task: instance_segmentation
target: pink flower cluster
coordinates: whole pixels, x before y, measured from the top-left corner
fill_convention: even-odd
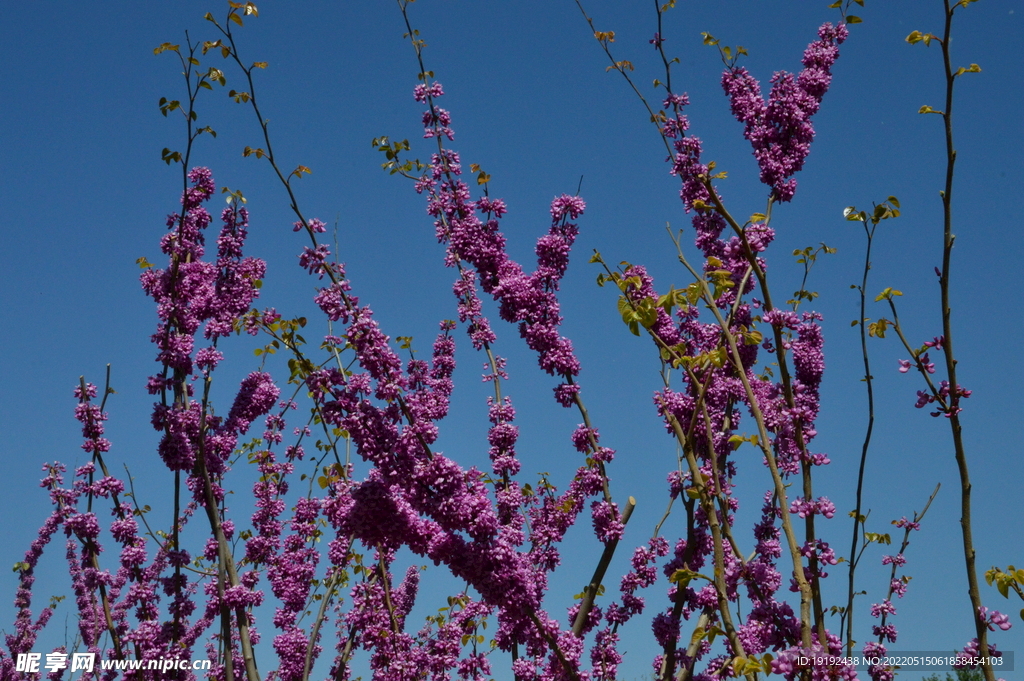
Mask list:
[[[701,161],[702,142],[688,133],[690,123],[682,111],[689,103],[687,96],[671,93],[665,98],[661,131],[673,145],[671,172],[681,180],[680,196],[687,212],[691,212],[696,244],[705,257],[703,269],[710,280],[726,275],[732,285],[716,285],[715,302],[736,338],[745,339],[760,317],[772,333],[759,344],[767,351],[792,357],[793,373],[777,383],[754,374],[759,342],[738,342],[738,366],[706,363],[682,375],[683,388],[664,389],[655,395],[655,403],[669,433],[676,435],[683,428],[710,494],[721,494],[732,511],[738,502],[729,495],[736,472],[730,439],[741,423],[736,406],[750,402],[738,372],[744,371],[757,403],[747,405],[760,411],[770,435],[778,469],[787,477],[806,467],[830,463],[827,455],[808,451],[819,409],[819,390],[824,370],[821,315],[811,312],[801,314],[739,299],[758,284],[754,272],[767,270],[762,255],[774,238],[774,230],[758,221],[735,229],[737,233],[723,239],[726,222],[718,205],[723,201],[712,184],[713,167]],[[764,101],[757,83],[743,68],[730,68],[723,76],[723,86],[730,97],[735,117],[745,124],[745,136],[753,143],[763,182],[771,186],[774,201],[790,201],[797,183],[790,177],[801,169],[814,134],[809,119],[817,110],[828,87],[839,44],[847,37],[846,26],[825,24],[804,55],[804,71],[798,76],[776,73],[768,102]],[[773,563],[781,556],[776,509],[768,494],[764,518],[756,531],[760,540],[757,559],[744,565],[729,551],[724,552],[728,599],[734,599],[737,584],[745,582],[755,607],[739,630],[746,653],[785,648],[800,642],[800,628],[788,606],[773,600],[781,579]],[[672,315],[662,306],[646,268],[633,265],[622,271],[626,301],[636,309],[653,309],[652,318],[644,323],[664,357],[667,348],[685,358],[699,358],[725,347],[719,322],[701,323],[697,306],[682,306]],[[658,664],[670,657],[681,664],[686,650],[673,651],[679,616],[697,612],[715,613],[718,597],[712,584],[699,590],[671,588],[669,597],[681,605],[658,616],[656,632],[665,651]],[[711,553],[712,540],[703,506],[692,511],[697,524],[677,547],[676,557],[665,570],[699,569]],[[827,575],[821,568],[838,562],[825,542],[807,542],[802,553],[810,561],[804,572],[813,583]],[[815,515],[833,518],[836,507],[827,499],[800,498],[791,501],[789,511],[810,523]],[[687,471],[674,486],[684,487],[691,476]],[[731,516],[720,513],[719,522],[731,524]]]
[[[808,45],[803,57],[804,70],[797,76],[783,71],[776,72],[771,79],[772,86],[768,101],[764,101],[759,83],[743,67],[733,67],[723,72],[722,85],[730,99],[733,115],[745,125],[744,135],[751,143],[761,171],[761,181],[772,188],[772,195],[778,202],[790,201],[795,193],[796,181],[790,177],[802,168],[814,136],[810,119],[818,110],[831,81],[831,68],[839,54],[838,46],[849,36],[845,24],[834,25],[826,23],[818,31],[819,39]]]
[[[204,262],[205,241],[203,232],[211,222],[210,216],[202,206],[214,193],[215,185],[209,169],[197,168],[188,173],[192,185],[182,196],[183,213],[169,215],[167,223],[169,230],[160,244],[170,261],[166,269],[149,268],[141,276],[142,288],[156,301],[160,324],[152,339],[160,351],[157,357],[163,368],[162,373],[151,377],[148,386],[150,393],[162,397],[153,412],[153,427],[164,433],[159,446],[161,457],[172,471],[192,471],[200,448],[216,454],[206,463],[214,473],[220,473],[224,461],[234,448],[234,436],[244,432],[238,419],[222,428],[219,419],[212,417],[208,423],[210,433],[199,434],[205,418],[201,405],[188,399],[194,392],[189,376],[197,366],[207,376],[222,358],[216,347],[216,339],[231,334],[237,322],[249,309],[258,292],[259,281],[265,274],[265,262],[256,258],[243,258],[242,250],[247,234],[248,213],[244,207],[227,207],[222,214],[223,226],[217,241],[217,262]],[[205,323],[204,337],[215,343],[195,353],[195,335]],[[169,391],[175,396],[170,404],[167,398]]]

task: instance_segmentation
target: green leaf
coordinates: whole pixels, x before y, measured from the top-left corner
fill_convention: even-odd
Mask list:
[[[180,162],[181,158],[180,153],[176,151],[172,151],[167,148],[163,148],[161,158],[169,165],[173,162]]]
[[[864,22],[860,17],[852,15],[848,15],[845,20],[847,24],[858,24]]]
[[[954,73],[954,77],[960,76],[965,73],[978,73],[982,71],[979,65],[973,62],[969,67],[961,67]]]
[[[165,51],[170,51],[179,52],[179,45],[166,42],[154,49],[154,54],[157,55]]]
[[[637,315],[626,296],[620,296],[617,303],[617,307],[624,323],[636,322],[637,318]]]
[[[875,303],[882,300],[891,300],[892,297],[897,296],[903,296],[902,292],[901,292],[890,287],[886,287],[875,299]]]
[[[686,587],[694,577],[699,577],[697,573],[692,570],[682,568],[675,571],[669,579],[669,581],[682,587]]]
[[[717,45],[720,41],[710,34],[711,33],[703,32],[701,34],[703,38],[703,44],[712,46]]]
[[[639,320],[645,329],[650,329],[657,321],[657,308],[651,299],[644,299],[638,307],[637,314]]]

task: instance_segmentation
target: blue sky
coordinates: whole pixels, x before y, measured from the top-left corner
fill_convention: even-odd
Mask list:
[[[0,499],[0,566],[19,561],[49,509],[36,484],[44,461],[84,462],[71,392],[81,374],[97,384],[111,362],[116,393],[109,401],[112,468],[128,464],[143,502],[165,510],[168,476],[156,455],[144,377],[153,372],[155,311],[139,287],[137,257],[157,262],[165,215],[177,207],[181,172],[160,162],[160,149],[181,147],[182,125],[159,114],[157,100],[183,96],[177,61],[151,51],[159,43],[215,38],[204,12],[223,16],[225,5],[187,1],[171,3],[5,3],[0,9],[0,109],[1,305],[6,330],[0,338],[0,420],[5,487]],[[564,328],[581,355],[585,396],[604,443],[619,451],[611,470],[615,498],[639,501],[608,583],[616,585],[632,546],[645,542],[665,507],[665,474],[675,467],[675,450],[655,416],[651,395],[659,384],[656,352],[620,324],[612,291],[597,288],[590,252],[649,266],[661,291],[688,284],[663,228],[688,228],[660,141],[621,76],[606,72],[606,60],[571,0],[524,0],[515,3],[422,0],[411,7],[457,133],[452,147],[492,175],[491,192],[510,205],[504,228],[513,257],[529,264],[552,196],[580,190],[588,205],[563,291]],[[821,532],[845,556],[856,471],[866,414],[855,319],[864,241],[859,225],[842,221],[842,207],[899,196],[904,215],[879,227],[869,291],[900,288],[901,319],[914,344],[941,333],[934,267],[941,262],[941,187],[944,164],[940,118],[916,114],[921,105],[942,106],[940,50],[903,42],[909,31],[941,32],[940,2],[868,3],[836,63],[834,83],[814,121],[817,135],[793,203],[776,209],[770,267],[777,296],[798,288],[800,274],[791,250],[824,242],[839,252],[818,261],[810,282],[825,320],[827,366],[817,447],[834,461],[817,475],[816,490],[833,498],[840,512]],[[395,4],[268,1],[238,35],[245,60],[269,62],[258,89],[281,163],[314,170],[296,186],[304,212],[334,225],[353,284],[390,336],[413,336],[424,353],[440,319],[455,316],[450,284],[424,203],[408,181],[382,173],[372,137],[408,138],[421,158],[429,153],[411,94],[418,69]],[[1020,302],[1021,225],[1024,2],[985,0],[957,14],[953,47],[955,65],[981,64],[982,72],[959,78],[956,105],[957,170],[953,310],[962,383],[974,391],[962,416],[975,493],[974,527],[979,569],[1024,562],[1019,425],[1024,408]],[[865,496],[875,531],[923,506],[937,482],[943,487],[907,554],[911,585],[898,610],[899,650],[952,650],[972,637],[959,531],[959,487],[947,423],[913,407],[918,379],[895,371],[905,352],[890,338],[871,342],[879,410]],[[691,132],[704,140],[705,156],[730,173],[719,189],[738,215],[760,211],[765,197],[750,150],[718,84],[722,68],[715,50],[701,45],[702,30],[751,53],[742,63],[764,84],[775,70],[799,70],[801,53],[821,23],[837,17],[823,2],[730,1],[680,4],[665,17],[666,51],[680,59],[673,81],[690,95]],[[312,302],[312,283],[295,265],[302,244],[292,231],[287,201],[266,164],[240,154],[260,141],[252,113],[218,89],[198,102],[199,124],[215,127],[219,137],[200,141],[192,162],[211,167],[218,184],[245,191],[252,216],[248,252],[269,261],[261,303],[325,329]],[[554,380],[540,373],[515,332],[492,313],[499,334],[498,353],[508,357],[526,481],[542,470],[564,482],[579,462],[568,438],[579,418],[549,399]],[[486,465],[486,386],[478,384],[480,358],[460,336],[456,395],[438,447],[466,465]],[[651,81],[662,75],[649,40],[655,29],[651,3],[587,2],[598,29],[616,31],[616,58],[631,60],[643,94],[657,100]],[[589,577],[600,551],[586,528],[570,535],[565,564],[555,576],[549,610],[560,614]],[[770,479],[748,451],[740,472],[740,527],[750,527]],[[230,342],[216,397],[225,408],[239,379],[258,365],[248,338]],[[654,649],[644,617],[625,634],[623,680],[646,675]],[[1019,608],[983,585],[985,604],[1012,614],[1016,627],[994,637],[1001,650],[1024,650]],[[880,600],[887,578],[870,549],[859,587],[867,590],[858,623],[868,625],[867,604]],[[62,589],[62,549],[52,545],[38,583],[37,602]],[[450,584],[428,576],[416,614],[441,607]],[[0,627],[13,621],[14,573],[0,569]],[[839,602],[845,568],[834,569],[829,602]],[[666,603],[660,586],[647,591],[650,615]],[[228,88],[239,87],[238,75],[227,69]],[[887,314],[877,303],[868,309],[872,319]]]

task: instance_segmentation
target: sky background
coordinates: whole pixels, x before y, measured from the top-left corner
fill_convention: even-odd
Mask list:
[[[4,491],[0,496],[0,567],[20,560],[50,509],[38,482],[43,462],[85,463],[72,393],[81,375],[98,384],[110,362],[116,394],[108,401],[111,468],[132,471],[140,501],[169,519],[168,474],[157,457],[145,380],[154,370],[155,309],[138,284],[137,257],[161,264],[158,241],[181,193],[181,169],[160,162],[160,149],[183,147],[183,123],[160,115],[157,100],[184,98],[179,64],[172,54],[153,55],[155,45],[216,38],[203,13],[225,16],[226,4],[186,1],[170,3],[0,4],[0,219],[2,223],[0,405]],[[491,174],[490,194],[508,201],[503,226],[512,256],[532,270],[534,241],[548,229],[550,199],[581,187],[588,206],[562,291],[564,330],[581,356],[584,396],[604,444],[619,451],[610,471],[615,499],[639,502],[605,584],[614,591],[633,547],[647,541],[667,502],[665,475],[676,467],[675,447],[656,417],[651,395],[660,386],[656,351],[621,325],[613,290],[597,288],[589,254],[598,248],[608,261],[645,264],[662,291],[690,283],[665,232],[666,223],[686,230],[687,253],[696,254],[663,146],[636,97],[615,73],[571,0],[422,0],[411,7],[412,20],[428,44],[424,59],[447,91],[440,105],[452,112],[456,151]],[[903,326],[916,345],[941,333],[935,266],[941,263],[941,187],[945,163],[940,117],[917,115],[922,104],[942,108],[943,84],[939,46],[906,45],[909,31],[941,33],[941,2],[868,2],[841,53],[832,87],[814,120],[817,136],[792,203],[775,208],[769,270],[777,297],[797,289],[802,271],[789,253],[824,242],[839,253],[819,259],[808,288],[820,292],[827,364],[815,450],[827,452],[834,463],[816,472],[815,491],[834,500],[840,512],[819,531],[846,556],[866,407],[856,317],[865,238],[859,224],[843,221],[842,208],[898,196],[904,215],[878,228],[869,293],[897,287]],[[268,61],[257,90],[282,165],[314,170],[296,185],[303,212],[337,226],[341,252],[355,289],[390,336],[411,336],[425,355],[440,320],[456,315],[442,249],[412,183],[382,172],[371,138],[410,139],[413,157],[429,154],[412,92],[418,67],[396,4],[375,0],[361,3],[266,2],[237,34],[244,61]],[[983,72],[958,79],[952,307],[962,385],[974,391],[961,417],[974,487],[974,527],[979,577],[992,565],[1024,564],[1020,427],[1024,410],[1020,304],[1024,94],[1024,2],[985,0],[956,15],[953,66],[979,63]],[[896,372],[905,352],[892,337],[870,341],[878,404],[865,496],[870,531],[888,532],[890,521],[921,509],[938,482],[943,486],[907,553],[908,595],[898,603],[899,651],[951,651],[973,637],[959,529],[959,485],[947,423],[913,407],[921,379]],[[665,18],[666,51],[679,59],[673,82],[690,96],[691,132],[729,177],[718,186],[736,216],[761,211],[766,195],[749,148],[718,84],[722,68],[716,50],[701,45],[702,30],[751,53],[741,62],[765,85],[775,70],[799,70],[801,53],[823,22],[838,18],[825,2],[681,2]],[[244,191],[252,217],[247,252],[269,261],[259,305],[312,320],[307,339],[327,331],[311,299],[314,283],[295,265],[303,243],[292,231],[287,199],[265,163],[240,155],[244,145],[261,146],[252,110],[229,101],[225,89],[241,88],[240,75],[227,67],[228,85],[200,97],[198,122],[219,132],[198,142],[192,164],[210,166],[218,185]],[[550,399],[555,383],[491,307],[521,431],[522,482],[546,470],[561,487],[580,463],[568,437],[580,418]],[[460,331],[456,393],[437,448],[464,464],[486,468],[486,386],[478,382],[482,361]],[[651,81],[664,75],[648,41],[656,30],[652,3],[591,1],[585,4],[600,31],[615,31],[615,58],[631,60],[643,95],[658,100]],[[600,552],[586,519],[570,536],[546,607],[559,618],[592,573]],[[647,591],[648,610],[624,631],[622,679],[644,678],[656,651],[646,622],[666,604],[663,583]],[[756,523],[760,497],[771,481],[758,458],[749,448],[739,450],[739,529]],[[213,398],[225,410],[241,377],[258,367],[250,337],[229,340]],[[868,605],[884,597],[883,549],[871,547],[861,565],[857,639],[868,640]],[[62,546],[54,542],[37,570],[36,605],[67,588]],[[992,637],[1001,650],[1024,651],[1020,606],[982,584],[985,604],[1011,614],[1015,627]],[[427,570],[413,617],[421,620],[460,587]],[[12,626],[15,574],[0,569],[0,628]],[[832,570],[825,603],[845,603],[845,565]],[[64,602],[45,641],[61,643],[69,604]],[[680,512],[663,529],[673,543],[681,526]],[[241,470],[236,491],[244,498],[252,472]],[[868,317],[888,316],[880,303],[869,305]],[[245,501],[238,498],[236,519],[247,517]],[[204,64],[225,65],[211,53]]]

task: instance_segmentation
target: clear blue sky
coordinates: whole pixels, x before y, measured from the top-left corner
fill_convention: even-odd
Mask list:
[[[160,162],[160,149],[181,147],[182,126],[159,115],[157,100],[182,97],[177,61],[151,51],[161,42],[215,37],[202,14],[224,15],[224,4],[189,2],[5,3],[0,7],[0,204],[4,333],[0,339],[0,414],[4,491],[0,498],[0,567],[19,561],[49,510],[45,494],[36,487],[43,461],[84,462],[71,392],[81,374],[98,384],[109,361],[117,394],[109,402],[110,464],[130,467],[143,502],[165,510],[168,475],[156,455],[144,378],[154,371],[155,310],[138,285],[137,257],[157,262],[165,215],[177,207],[181,172]],[[648,341],[632,337],[618,319],[613,292],[596,287],[589,252],[649,266],[660,290],[687,284],[663,226],[688,227],[662,146],[639,103],[607,62],[571,0],[524,0],[516,3],[422,0],[410,8],[454,121],[456,150],[492,175],[491,190],[511,207],[503,226],[515,258],[531,263],[534,240],[546,230],[551,197],[575,191],[581,175],[588,208],[563,290],[565,331],[580,352],[585,396],[604,443],[619,451],[611,470],[615,497],[640,501],[607,583],[616,586],[632,547],[646,541],[665,506],[665,474],[676,466],[674,447],[658,422],[650,395],[659,386],[657,357]],[[845,555],[865,410],[855,319],[864,234],[840,212],[896,194],[904,216],[879,228],[870,290],[902,289],[901,317],[913,343],[941,333],[934,269],[941,257],[940,189],[944,164],[940,118],[916,114],[921,105],[942,106],[940,50],[903,42],[910,30],[941,32],[941,2],[871,2],[842,50],[831,89],[813,123],[818,133],[793,203],[776,209],[770,264],[777,296],[796,290],[800,274],[791,250],[824,242],[840,251],[818,263],[810,284],[825,320],[827,366],[817,447],[833,459],[815,483],[840,509],[821,534]],[[413,155],[429,154],[411,93],[418,68],[393,2],[296,2],[260,3],[260,17],[237,32],[245,60],[270,62],[257,85],[282,163],[313,168],[297,186],[305,213],[335,224],[353,284],[391,336],[412,335],[425,353],[438,320],[455,316],[450,284],[423,200],[407,181],[382,173],[370,138],[382,135],[413,141]],[[962,414],[975,492],[974,526],[979,569],[1024,563],[1019,423],[1024,409],[1020,303],[1022,211],[1024,2],[985,0],[958,14],[953,45],[956,65],[980,64],[983,71],[960,79],[956,106],[957,170],[953,307],[963,385],[974,391]],[[947,423],[913,407],[918,379],[895,371],[905,353],[893,338],[871,343],[880,404],[865,496],[875,531],[921,507],[938,481],[944,486],[907,555],[913,582],[898,608],[899,650],[952,650],[972,636],[960,543],[958,483]],[[704,139],[705,155],[730,173],[719,189],[740,216],[762,209],[764,194],[750,150],[718,84],[721,68],[716,51],[700,44],[702,30],[751,52],[744,64],[764,84],[777,69],[794,70],[819,25],[837,15],[822,2],[683,1],[666,17],[667,52],[680,58],[674,81],[691,96],[691,132]],[[200,141],[193,163],[211,167],[218,184],[245,191],[252,215],[249,251],[270,263],[261,304],[317,321],[310,281],[295,265],[302,243],[293,233],[286,199],[264,163],[240,156],[242,147],[259,143],[253,115],[219,89],[199,101],[199,124],[213,126],[220,136]],[[508,388],[518,408],[525,481],[544,470],[564,483],[578,462],[568,437],[579,418],[549,399],[553,380],[539,372],[515,331],[493,315],[512,378]],[[456,397],[438,448],[467,465],[486,465],[486,387],[477,383],[481,361],[460,334]],[[632,60],[645,96],[660,73],[649,40],[655,29],[651,2],[587,2],[598,29],[616,31],[616,58]],[[592,573],[600,551],[587,530],[572,534],[548,609],[559,616]],[[644,617],[625,634],[623,680],[645,676],[655,649]],[[740,528],[752,525],[768,475],[752,454],[742,462]],[[234,382],[257,365],[246,340],[231,343],[216,397],[226,410]],[[1024,652],[1020,607],[983,586],[986,605],[1011,613],[1016,627],[993,637],[1001,649]],[[37,581],[37,604],[62,589],[63,549],[53,544]],[[862,569],[863,607],[882,598],[887,578],[879,566]],[[11,627],[15,574],[0,568],[0,626]],[[443,580],[427,581],[416,614],[444,606]],[[649,615],[665,606],[663,584],[646,592]],[[839,603],[846,569],[836,567],[827,601]],[[62,638],[66,601],[50,627]],[[863,564],[878,566],[880,549]],[[229,68],[228,88],[241,85]]]

